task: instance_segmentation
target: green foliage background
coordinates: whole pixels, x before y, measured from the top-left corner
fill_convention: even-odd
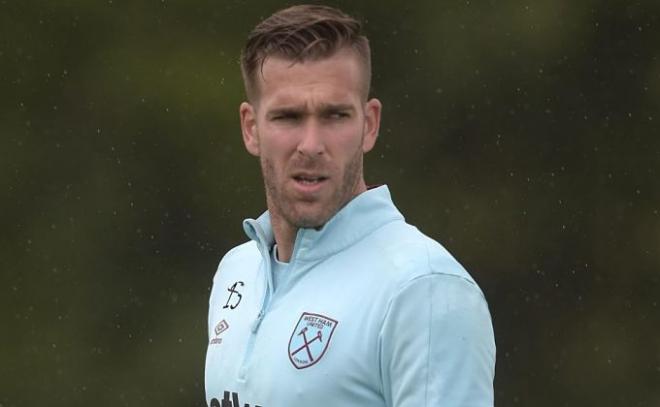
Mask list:
[[[647,1],[546,0],[330,2],[365,20],[374,53],[374,94],[386,105],[379,144],[366,160],[368,182],[389,184],[396,202],[410,221],[444,244],[478,280],[489,300],[498,344],[496,403],[500,406],[660,406],[660,137],[659,2]],[[204,406],[203,379],[207,299],[216,264],[227,249],[245,240],[239,222],[264,210],[264,199],[258,165],[242,148],[237,116],[242,90],[237,60],[244,38],[255,23],[287,3],[275,1],[0,1],[0,406]]]

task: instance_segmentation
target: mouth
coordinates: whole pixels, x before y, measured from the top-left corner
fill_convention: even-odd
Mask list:
[[[292,178],[297,182],[304,185],[314,185],[319,184],[326,180],[327,180],[328,177],[323,176],[307,175],[296,175]]]
[[[329,177],[323,174],[307,172],[297,172],[292,175],[292,178],[295,184],[295,188],[301,196],[309,198],[313,196],[316,197],[327,184]]]

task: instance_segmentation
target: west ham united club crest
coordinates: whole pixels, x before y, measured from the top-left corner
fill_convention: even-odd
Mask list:
[[[301,316],[293,332],[290,340],[288,349],[289,357],[293,365],[300,370],[311,366],[318,362],[323,356],[327,349],[334,331],[338,323],[336,320],[317,314],[304,312]]]

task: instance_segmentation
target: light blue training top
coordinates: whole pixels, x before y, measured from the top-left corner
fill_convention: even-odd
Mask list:
[[[299,406],[424,407],[493,406],[493,384],[495,360],[495,346],[489,310],[482,292],[467,272],[442,246],[407,223],[392,202],[388,188],[383,186],[359,194],[319,229],[299,229],[290,262],[279,266],[286,276],[278,279],[277,289],[273,290],[272,250],[274,239],[268,211],[258,218],[244,221],[244,229],[251,240],[229,251],[220,262],[211,293],[208,326],[209,343],[207,353],[205,376],[207,404],[212,407],[295,407]]]

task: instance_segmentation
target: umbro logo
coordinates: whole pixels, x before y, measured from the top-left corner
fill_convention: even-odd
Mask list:
[[[228,323],[223,319],[215,326],[214,330],[215,336],[210,342],[211,345],[215,344],[219,344],[222,343],[222,338],[219,337],[220,334],[226,331],[229,327]]]

